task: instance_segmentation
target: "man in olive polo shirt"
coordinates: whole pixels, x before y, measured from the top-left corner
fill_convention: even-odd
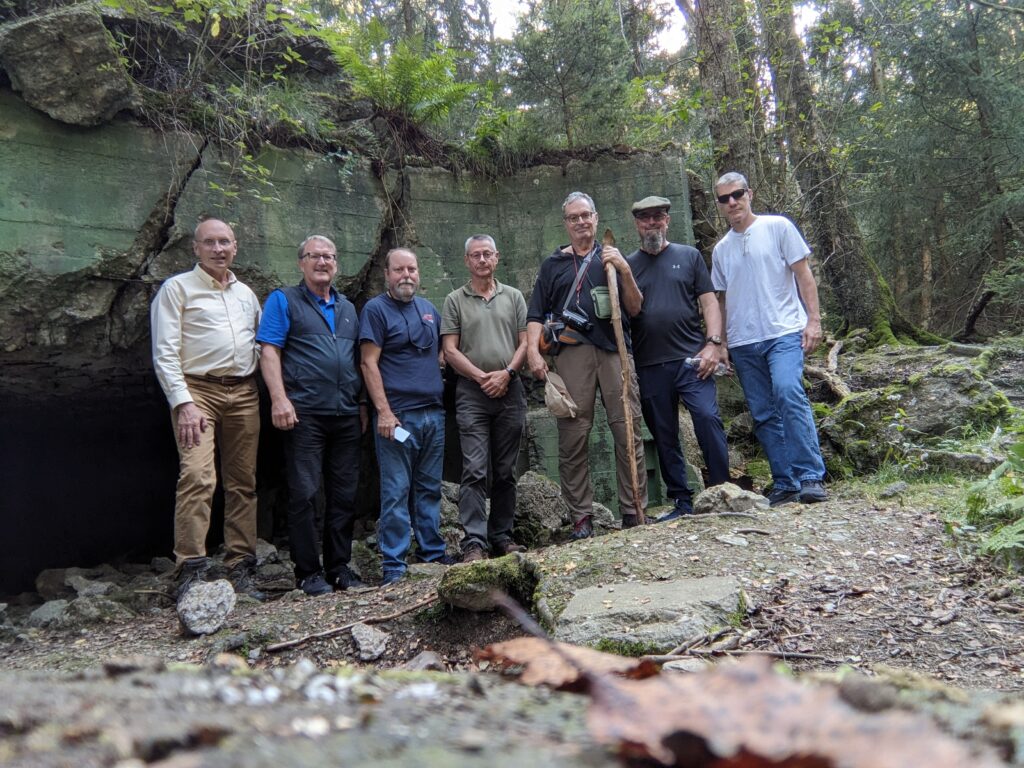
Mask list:
[[[485,234],[472,235],[465,243],[465,261],[471,280],[446,296],[442,313],[441,336],[446,361],[459,375],[456,387],[456,417],[464,459],[459,503],[460,519],[465,532],[462,543],[463,563],[485,559],[489,550],[498,556],[526,550],[511,539],[516,502],[516,469],[526,414],[525,390],[518,373],[526,358],[527,305],[520,290],[500,283],[494,276],[500,256],[493,238]],[[484,503],[489,489],[491,500],[489,520]]]

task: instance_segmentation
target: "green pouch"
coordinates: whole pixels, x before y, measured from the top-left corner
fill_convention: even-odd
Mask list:
[[[607,286],[595,286],[590,290],[590,294],[595,311],[595,315],[601,319],[607,320],[611,318],[612,314],[609,290]]]

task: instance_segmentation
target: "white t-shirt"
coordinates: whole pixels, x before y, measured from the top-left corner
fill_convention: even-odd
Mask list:
[[[795,277],[790,265],[807,258],[811,251],[793,223],[787,218],[776,215],[758,215],[748,229],[742,234],[731,229],[713,249],[712,282],[716,291],[725,291],[728,347],[735,347],[780,337],[793,332],[802,332],[807,322],[807,315],[800,299]]]

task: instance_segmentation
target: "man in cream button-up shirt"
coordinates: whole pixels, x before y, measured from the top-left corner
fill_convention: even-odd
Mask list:
[[[176,495],[174,545],[179,581],[179,597],[196,581],[204,578],[210,565],[205,546],[216,479],[215,457],[219,447],[225,498],[225,562],[236,591],[262,597],[251,581],[255,566],[256,512],[255,472],[259,431],[259,400],[254,374],[258,359],[255,338],[261,315],[257,296],[229,270],[238,249],[231,227],[218,219],[206,219],[194,230],[193,251],[199,262],[192,271],[169,278],[160,289],[151,307],[154,367],[172,411],[172,422],[177,438],[180,466]]]

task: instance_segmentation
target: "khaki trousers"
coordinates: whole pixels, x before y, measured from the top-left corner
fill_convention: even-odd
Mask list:
[[[186,450],[178,444],[180,467],[176,493],[174,551],[178,565],[188,559],[206,556],[206,539],[210,523],[212,499],[216,488],[216,458],[219,450],[221,475],[225,496],[224,536],[226,551],[225,563],[229,568],[247,556],[255,553],[257,513],[255,474],[260,424],[258,388],[254,377],[233,385],[225,385],[186,375],[187,383],[195,404],[205,416],[208,423],[198,446]],[[172,410],[172,424],[177,442],[177,414]]]
[[[629,400],[633,418],[633,446],[627,446],[624,412],[621,393],[622,381],[620,360],[617,353],[607,352],[589,344],[581,344],[576,346],[564,347],[557,358],[556,367],[577,406],[577,417],[557,419],[559,438],[559,469],[561,492],[576,522],[593,513],[593,492],[590,480],[588,443],[593,421],[596,393],[599,388],[614,442],[619,514],[637,514],[632,492],[630,461],[636,461],[641,509],[647,510],[647,478],[641,430],[641,414],[635,370],[631,356],[629,360]]]

